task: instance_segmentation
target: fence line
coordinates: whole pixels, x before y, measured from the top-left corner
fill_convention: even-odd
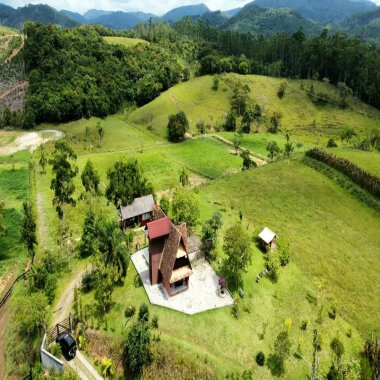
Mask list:
[[[19,276],[16,279],[8,290],[0,301],[0,309],[4,306],[7,300],[10,296],[12,293],[13,288],[16,283],[20,280],[26,277],[27,275],[30,271],[30,269],[25,272],[24,272]]]

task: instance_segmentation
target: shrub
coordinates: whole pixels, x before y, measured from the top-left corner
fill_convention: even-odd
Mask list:
[[[282,99],[285,94],[286,90],[288,86],[288,83],[286,81],[282,81],[280,84],[279,88],[278,89],[277,94],[280,99]]]
[[[331,137],[328,141],[327,146],[327,148],[332,148],[337,147],[337,145],[334,139],[332,138]]]
[[[170,115],[167,128],[168,128],[168,137],[169,141],[174,142],[178,142],[182,141],[185,137],[185,135],[189,128],[189,123],[187,118],[184,112],[183,111],[179,112],[180,113]]]
[[[241,315],[241,309],[240,300],[238,299],[236,299],[233,306],[231,310],[232,315],[238,320]]]
[[[135,314],[136,310],[135,306],[131,305],[129,306],[125,309],[124,314],[125,318],[132,318]]]
[[[158,329],[159,326],[158,321],[159,319],[157,315],[154,315],[151,322],[151,325],[153,329]]]
[[[329,312],[328,313],[330,318],[334,320],[336,319],[337,311],[337,306],[335,303],[331,305],[331,308]]]
[[[143,283],[139,274],[137,273],[134,278],[134,286],[137,288],[141,287],[143,284]]]
[[[138,320],[144,322],[148,322],[149,320],[149,309],[146,303],[145,302],[140,305],[140,306],[138,314]]]
[[[91,291],[91,290],[95,288],[96,279],[96,275],[95,272],[85,272],[83,276],[82,277],[81,288],[83,292],[87,293]]]
[[[305,331],[307,329],[308,323],[310,321],[306,320],[303,320],[301,324],[301,330]]]
[[[264,366],[265,362],[265,355],[261,350],[256,356],[256,363],[260,366]]]
[[[49,352],[54,356],[57,358],[61,358],[62,356],[61,346],[57,343],[52,343],[49,347]]]

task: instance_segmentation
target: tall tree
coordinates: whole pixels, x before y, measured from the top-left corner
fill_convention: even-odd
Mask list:
[[[99,188],[100,178],[98,173],[94,168],[92,161],[88,160],[85,166],[81,175],[81,180],[86,192],[92,195],[98,195],[99,193]]]
[[[44,145],[42,145],[41,148],[41,153],[39,161],[39,165],[40,165],[42,169],[42,173],[45,173],[45,169],[48,162],[45,152]]]
[[[97,240],[98,236],[97,229],[95,214],[90,210],[87,214],[84,222],[82,235],[81,242],[79,246],[79,252],[81,257],[86,257],[94,255],[97,251]]]
[[[168,137],[169,141],[174,142],[179,142],[183,140],[184,140],[186,132],[188,131],[189,127],[189,123],[185,113],[182,111],[178,113],[170,115],[169,117],[168,124],[167,129],[168,127]]]
[[[54,192],[53,205],[56,205],[56,210],[60,219],[63,219],[64,215],[64,205],[69,204],[75,206],[76,202],[72,196],[75,190],[75,186],[73,180],[78,173],[78,169],[75,163],[77,157],[72,148],[64,141],[59,141],[55,143],[55,150],[52,159],[48,160],[52,167],[54,177],[51,182],[51,188]]]
[[[241,157],[243,160],[243,170],[248,170],[252,168],[257,167],[257,163],[253,160],[252,160],[250,151],[249,150],[245,150],[241,153]]]
[[[122,205],[126,206],[132,202],[135,198],[155,193],[154,192],[153,187],[149,181],[143,176],[143,172],[138,164],[137,160],[132,160],[128,162],[120,161],[115,163],[114,167],[108,170],[107,175],[109,182],[106,191],[106,196],[108,200],[114,204],[117,209]]]
[[[246,271],[251,262],[251,251],[250,240],[249,236],[246,231],[243,230],[241,223],[237,223],[230,227],[226,232],[224,239],[223,251],[224,251],[227,257],[225,261],[225,265],[226,269],[230,272],[232,278],[236,286],[241,282],[242,278],[242,272]]]
[[[189,185],[189,177],[187,172],[185,168],[183,168],[180,174],[180,175],[179,179],[182,186],[185,187]]]
[[[119,278],[124,278],[127,273],[129,258],[128,252],[131,243],[130,236],[126,236],[120,229],[116,223],[112,220],[108,221],[102,218],[98,222],[97,231],[98,239],[98,246],[101,256],[104,261],[105,265],[115,267],[117,271]]]
[[[36,228],[36,224],[35,213],[33,212],[32,203],[23,201],[23,217],[21,225],[21,229],[20,232],[21,238],[25,245],[32,260],[32,264],[34,263],[35,251],[35,247],[37,244]]]
[[[200,215],[199,202],[197,196],[192,192],[186,189],[182,188],[177,188],[174,192],[172,202],[172,212],[173,218],[176,223],[186,223],[189,228],[193,227],[196,225]]]

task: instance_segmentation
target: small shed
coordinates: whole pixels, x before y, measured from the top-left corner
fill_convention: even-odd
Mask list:
[[[135,225],[144,226],[152,220],[152,213],[155,206],[155,202],[152,194],[138,198],[135,198],[132,203],[126,206],[127,207],[122,206],[120,207],[121,223],[122,228],[132,227]]]
[[[262,247],[266,249],[270,248],[272,252],[276,250],[276,241],[277,235],[272,231],[269,228],[265,227],[261,233],[259,235],[260,243]]]

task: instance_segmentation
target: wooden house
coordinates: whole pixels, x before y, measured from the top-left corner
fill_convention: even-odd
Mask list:
[[[148,195],[146,196],[134,199],[132,203],[125,207],[123,206],[120,207],[120,212],[121,220],[120,224],[123,229],[137,225],[140,226],[144,226],[152,220],[152,216],[153,210],[155,206],[155,202],[152,195]]]
[[[168,217],[165,216],[147,224],[149,243],[149,270],[150,280],[152,285],[162,283],[170,297],[185,291],[189,288],[189,280],[192,273],[192,269],[189,257],[189,249],[186,224],[178,225],[174,225]]]
[[[259,235],[260,244],[262,248],[267,249],[265,250],[270,249],[272,252],[276,250],[276,234],[268,228],[266,226],[261,233]]]

